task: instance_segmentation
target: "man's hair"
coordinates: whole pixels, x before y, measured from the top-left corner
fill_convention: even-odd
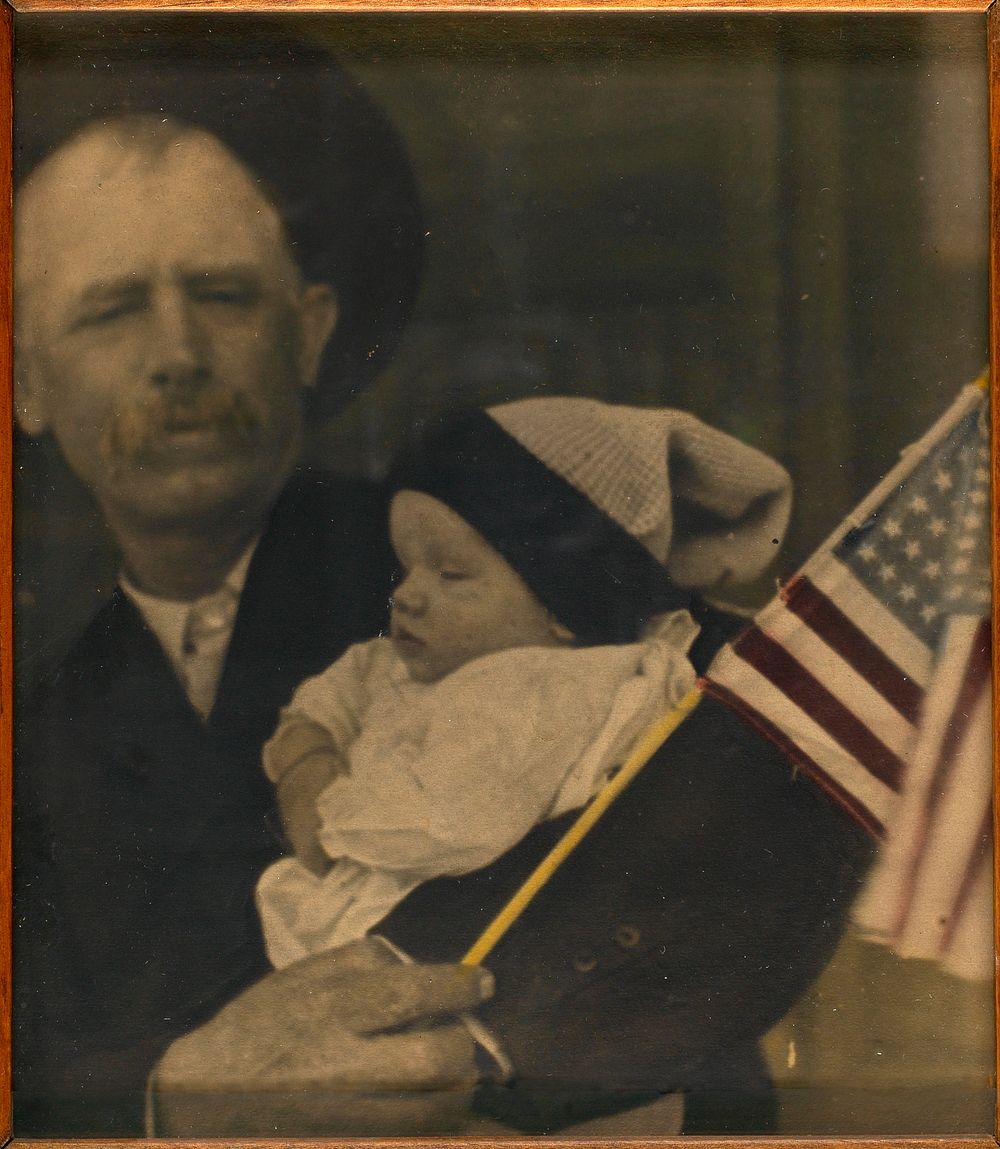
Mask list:
[[[180,143],[200,139],[210,139],[229,150],[225,143],[215,133],[204,127],[167,114],[146,112],[121,112],[92,121],[81,128],[38,167],[42,167],[65,149],[101,137],[111,138],[121,152],[123,161],[144,160],[151,167],[167,157],[172,149]],[[252,177],[262,195],[275,208],[282,219],[280,196],[258,172],[251,172]],[[245,161],[234,154],[233,160],[246,168]]]
[[[196,134],[203,134],[200,130],[178,120],[174,117],[145,112],[130,112],[92,121],[77,132],[68,143],[82,142],[90,135],[108,135],[115,139],[119,146],[152,162],[163,158],[172,146]]]
[[[298,273],[301,269],[289,243],[279,197],[269,188],[267,181],[250,171],[242,159],[231,152],[224,142],[206,128],[182,120],[174,116],[147,112],[123,112],[90,121],[73,134],[38,165],[21,188],[19,198],[23,198],[34,183],[45,180],[48,169],[69,152],[91,146],[96,150],[104,146],[102,170],[109,176],[126,165],[139,165],[149,171],[166,159],[174,148],[182,143],[202,140],[209,141],[229,152],[234,163],[245,169],[263,198],[276,210],[291,263]]]

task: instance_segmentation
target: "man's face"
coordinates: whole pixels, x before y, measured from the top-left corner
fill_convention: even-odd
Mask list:
[[[445,504],[422,492],[403,490],[394,497],[390,512],[390,531],[393,546],[404,574],[393,596],[390,629],[394,647],[415,681],[432,683],[477,657],[515,647],[560,645],[568,639],[513,568],[472,527]]]
[[[181,136],[158,157],[122,150],[109,132],[92,134],[53,157],[35,187],[29,186],[19,219],[18,247],[19,317],[19,419],[30,433],[50,428],[72,468],[93,491],[113,525],[143,529],[226,521],[239,514],[261,515],[284,481],[298,453],[302,434],[301,389],[309,383],[336,314],[329,290],[302,287],[273,207],[258,193],[249,174],[219,142],[204,133]]]

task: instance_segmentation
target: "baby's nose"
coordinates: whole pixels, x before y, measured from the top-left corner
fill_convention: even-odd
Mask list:
[[[424,583],[415,573],[411,571],[397,587],[391,596],[390,604],[393,609],[412,614],[418,613],[426,609],[428,601],[428,597]]]

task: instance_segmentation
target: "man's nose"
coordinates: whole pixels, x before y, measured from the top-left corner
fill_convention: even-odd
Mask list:
[[[189,302],[181,291],[165,290],[154,296],[152,308],[153,325],[150,350],[150,378],[157,386],[167,388],[196,386],[208,379],[209,371],[203,334]]]

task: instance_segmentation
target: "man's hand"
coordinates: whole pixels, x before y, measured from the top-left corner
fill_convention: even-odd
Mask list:
[[[439,1133],[460,1128],[476,1078],[473,1040],[456,1015],[479,1005],[493,990],[489,974],[476,968],[403,964],[376,940],[366,940],[314,956],[270,974],[230,1003],[214,1019],[171,1045],[152,1076],[155,1135],[161,1136],[356,1135]]]

